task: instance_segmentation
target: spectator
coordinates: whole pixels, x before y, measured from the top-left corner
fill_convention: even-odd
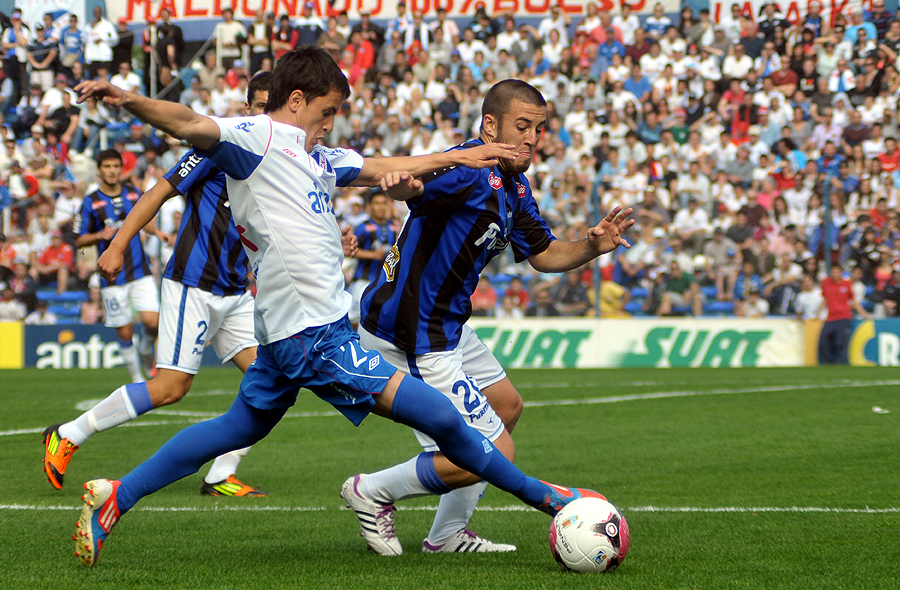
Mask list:
[[[760,318],[768,315],[770,307],[768,301],[760,296],[759,288],[755,286],[751,286],[748,291],[746,300],[740,302],[736,305],[735,310],[736,315],[740,317],[755,318]]]
[[[677,308],[689,308],[690,312],[697,317],[701,316],[705,298],[696,279],[692,273],[692,269],[686,273],[674,259],[668,266],[668,275],[664,282],[663,290],[659,307],[657,311],[657,316],[667,316],[673,314]]]
[[[118,69],[116,74],[111,77],[110,83],[129,92],[140,94],[141,81],[138,75],[131,71],[131,64],[130,59],[117,64]]]
[[[498,300],[497,294],[489,279],[486,275],[482,275],[471,297],[472,309],[472,315],[478,317],[494,316]]]
[[[74,252],[71,246],[63,241],[62,231],[55,229],[51,232],[51,242],[36,258],[30,274],[38,285],[44,285],[55,281],[57,285],[57,294],[65,293],[68,288],[69,279],[75,269],[74,264]]]
[[[101,296],[100,287],[89,287],[88,294],[88,299],[81,304],[80,313],[81,323],[86,325],[93,324],[99,324],[103,322],[104,310]]]
[[[24,323],[30,325],[52,325],[56,324],[58,320],[56,315],[49,311],[49,303],[45,300],[38,300],[36,306],[35,310],[28,314],[24,319]]]
[[[39,85],[45,92],[52,86],[58,52],[58,42],[48,38],[43,24],[36,24],[35,29],[35,38],[28,48],[27,58],[31,68],[30,81],[32,85]]]
[[[505,295],[502,300],[500,307],[496,310],[496,318],[499,320],[503,320],[507,319],[512,320],[518,320],[524,318],[523,310],[518,306],[514,297],[510,295]]]
[[[554,290],[553,299],[561,315],[568,316],[584,316],[590,307],[590,303],[587,290],[581,281],[581,273],[576,270],[568,271],[564,276],[564,280],[559,283]]]
[[[271,42],[274,31],[274,12],[267,18],[264,8],[261,7],[254,11],[254,22],[249,25],[247,43],[251,47],[250,68],[250,72],[254,73],[260,70],[263,60],[267,58],[272,59]],[[333,16],[335,27],[337,23]],[[337,47],[338,50],[343,47]]]
[[[530,297],[528,291],[525,287],[521,277],[512,277],[510,280],[509,286],[504,294],[504,298],[511,297],[515,306],[516,307],[524,312],[529,307],[530,301]]]
[[[134,43],[134,32],[128,28],[128,22],[126,17],[120,17],[117,22],[116,29],[117,41],[112,49],[112,54],[111,65],[117,65],[123,63],[128,63],[130,69],[132,57],[132,50]]]
[[[544,288],[536,291],[533,305],[525,311],[525,316],[538,318],[547,317],[557,317],[562,315],[553,302],[553,298],[548,289]]]
[[[4,286],[0,294],[0,321],[5,322],[19,321],[25,319],[27,311],[25,305],[17,299],[13,290],[8,286]]]
[[[226,7],[222,9],[222,21],[216,24],[213,32],[221,49],[221,55],[217,56],[221,59],[221,66],[226,70],[231,69],[235,61],[241,58],[241,45],[247,40],[247,33],[243,24],[234,19],[234,12],[232,8]],[[307,2],[304,8],[304,15],[308,12],[307,8],[311,3]],[[314,43],[318,36],[317,33],[308,43]],[[204,74],[200,74],[205,86]]]
[[[93,19],[85,29],[85,44],[84,59],[90,78],[95,79],[102,71],[109,72],[113,61],[113,47],[118,43],[118,36],[115,26],[104,18],[104,9],[96,4],[93,9]]]
[[[71,73],[76,64],[83,64],[84,60],[84,52],[87,39],[85,33],[79,28],[77,15],[73,14],[69,14],[68,21],[68,27],[62,30],[59,44],[60,50],[60,63],[63,73]]]

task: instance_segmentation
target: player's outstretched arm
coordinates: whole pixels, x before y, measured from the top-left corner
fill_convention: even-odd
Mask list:
[[[176,188],[165,179],[161,179],[152,188],[141,196],[126,217],[122,226],[115,235],[107,248],[98,260],[98,268],[102,275],[109,280],[113,280],[121,272],[124,262],[124,253],[131,241],[156,215],[164,202],[178,194]]]
[[[420,177],[431,172],[454,166],[462,166],[479,169],[498,165],[501,159],[508,159],[512,160],[516,158],[515,147],[508,144],[493,143],[471,148],[450,150],[445,152],[420,156],[404,156],[381,158],[366,158],[359,174],[350,186],[377,186],[388,172],[404,171],[415,177]]]
[[[405,201],[411,199],[424,193],[424,184],[407,171],[399,171],[397,172],[388,172],[381,180],[379,184],[383,191],[391,198],[398,201]]]
[[[601,255],[612,251],[621,246],[630,248],[630,244],[621,234],[634,225],[635,221],[629,217],[633,211],[630,207],[624,210],[620,207],[616,207],[596,226],[588,229],[586,238],[577,242],[564,242],[557,240],[553,241],[547,249],[540,253],[533,255],[528,259],[531,266],[540,272],[564,272],[577,268]]]
[[[186,106],[177,103],[161,100],[156,100],[123,90],[114,86],[106,81],[92,80],[82,82],[74,88],[79,94],[78,103],[84,102],[88,97],[93,96],[106,105],[113,108],[124,108],[140,120],[179,139],[183,140],[200,149],[210,149],[220,140],[220,132],[217,124],[210,118],[196,113]]]

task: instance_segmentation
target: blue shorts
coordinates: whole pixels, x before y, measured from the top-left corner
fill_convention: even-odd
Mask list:
[[[346,317],[331,324],[307,329],[289,338],[258,347],[257,358],[249,367],[241,383],[239,394],[249,405],[261,410],[286,409],[294,404],[301,386],[312,391],[323,400],[331,404],[355,425],[359,425],[376,404],[373,395],[381,393],[397,369],[385,361],[377,352],[364,349],[359,343],[359,338]]]

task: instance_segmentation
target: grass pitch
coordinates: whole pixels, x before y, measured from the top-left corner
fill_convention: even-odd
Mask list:
[[[357,430],[306,391],[274,432],[252,450],[239,468],[239,477],[270,492],[266,499],[215,499],[198,495],[201,471],[142,501],[116,525],[94,569],[84,568],[74,556],[71,536],[80,506],[81,482],[96,477],[121,477],[191,421],[225,412],[237,388],[239,373],[232,369],[203,369],[195,381],[192,393],[180,403],[148,414],[130,425],[94,436],[73,457],[62,492],[52,489],[40,471],[40,430],[52,423],[71,419],[124,382],[126,371],[8,371],[0,373],[0,476],[5,484],[0,490],[0,589],[205,588],[453,589],[608,588],[894,589],[900,584],[900,503],[898,465],[900,450],[900,376],[896,369],[813,368],[781,369],[515,371],[510,374],[528,404],[516,430],[517,462],[528,474],[559,483],[593,488],[607,495],[626,514],[632,533],[631,550],[623,565],[613,574],[583,575],[560,572],[547,550],[548,518],[494,488],[488,490],[471,524],[483,536],[518,545],[519,552],[499,555],[423,555],[418,550],[433,517],[434,498],[409,501],[396,517],[405,555],[386,559],[365,551],[353,514],[341,509],[340,484],[351,474],[376,470],[406,459],[418,452],[413,436],[402,427],[372,416]]]

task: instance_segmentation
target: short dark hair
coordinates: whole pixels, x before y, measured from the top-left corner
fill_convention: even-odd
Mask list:
[[[390,196],[386,193],[379,189],[375,189],[365,195],[365,204],[369,205],[375,197],[382,196],[390,200]]]
[[[523,81],[515,79],[508,79],[499,82],[490,88],[485,97],[482,106],[482,118],[489,114],[499,120],[510,108],[513,101],[517,100],[540,107],[546,107],[546,101],[540,92],[533,86]]]
[[[247,90],[247,104],[253,104],[253,98],[257,92],[270,92],[273,73],[270,71],[260,71],[251,78]]]
[[[273,73],[266,110],[268,114],[286,105],[290,96],[296,90],[303,91],[307,104],[316,98],[326,95],[333,90],[341,92],[344,100],[350,96],[350,86],[346,78],[331,55],[324,49],[310,45],[304,45],[286,54],[279,59]]]
[[[96,161],[98,168],[107,160],[115,160],[122,164],[123,160],[120,152],[115,149],[109,148],[99,152],[96,157]]]

